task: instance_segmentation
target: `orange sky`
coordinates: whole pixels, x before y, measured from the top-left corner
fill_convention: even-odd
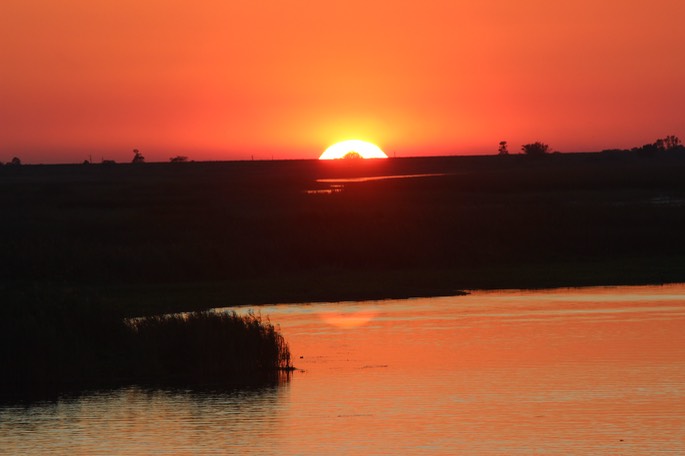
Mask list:
[[[518,151],[521,143],[543,140],[559,151],[586,151],[642,145],[669,134],[685,137],[685,29],[683,0],[579,0],[560,2],[546,0],[418,1],[390,0],[304,1],[70,0],[3,0],[0,17],[0,162],[17,155],[26,163],[79,162],[90,155],[129,162],[136,147],[151,161],[165,161],[177,153],[196,159],[315,158],[331,143],[351,137],[375,142],[392,156],[496,153],[499,140],[509,140],[511,151]]]

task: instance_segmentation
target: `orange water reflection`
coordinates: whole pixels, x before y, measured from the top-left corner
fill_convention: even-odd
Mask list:
[[[378,302],[373,317],[357,328],[321,325],[321,316],[334,312],[338,304],[311,306],[313,318],[290,317],[288,309],[280,306],[266,311],[281,324],[302,374],[296,372],[291,385],[291,412],[288,417],[312,451],[329,451],[330,442],[336,442],[338,453],[372,452],[405,453],[552,454],[645,454],[685,452],[685,286],[668,286],[517,292],[474,293],[470,296]],[[342,304],[348,314],[355,315],[355,303]],[[311,404],[329,404],[314,409]]]
[[[477,292],[468,296],[353,303],[266,306],[260,311],[281,327],[298,368],[287,385],[249,393],[196,395],[183,392],[148,392],[133,390],[86,398],[30,411],[0,408],[0,448],[10,454],[69,453],[74,454],[431,454],[685,454],[685,284],[660,287],[591,288],[579,290]]]
[[[347,178],[325,178],[317,179],[316,182],[321,183],[358,183],[382,180],[399,179],[404,179],[428,177],[443,176],[448,175],[445,173],[425,173],[423,174],[390,175]]]

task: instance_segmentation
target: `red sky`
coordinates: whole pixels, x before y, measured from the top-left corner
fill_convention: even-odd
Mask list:
[[[685,3],[681,0],[577,0],[385,1],[363,0],[332,1],[42,0],[3,0],[0,17],[0,162],[17,155],[29,163],[80,162],[91,154],[97,162],[101,157],[129,162],[136,147],[151,161],[162,161],[179,154],[195,159],[316,158],[330,143],[355,138],[374,142],[392,156],[496,153],[499,140],[507,140],[514,152],[524,143],[540,140],[560,151],[588,151],[641,145],[669,134],[685,137]]]

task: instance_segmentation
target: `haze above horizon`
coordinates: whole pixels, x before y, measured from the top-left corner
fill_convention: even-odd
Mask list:
[[[656,0],[645,4],[583,0],[561,4],[541,0],[432,1],[419,3],[404,1],[289,2],[270,0],[261,2],[167,1],[4,0],[0,26],[0,162],[17,155],[26,163],[80,162],[89,157],[130,161],[132,148],[140,149],[149,161],[165,161],[178,154],[201,160],[317,158],[327,146],[345,139],[361,139],[378,145],[390,155],[405,156],[496,153],[499,141],[507,140],[513,153],[524,143],[540,140],[561,151],[577,152],[638,146],[669,134],[685,136],[682,118],[685,72],[685,29],[676,22],[685,14],[685,3],[678,0]]]

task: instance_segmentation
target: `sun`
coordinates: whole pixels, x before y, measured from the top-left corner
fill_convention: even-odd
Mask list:
[[[389,158],[377,145],[361,140],[347,140],[345,141],[339,142],[329,147],[323,152],[319,158],[321,160],[326,160],[348,158],[361,158],[365,159],[382,158]]]

